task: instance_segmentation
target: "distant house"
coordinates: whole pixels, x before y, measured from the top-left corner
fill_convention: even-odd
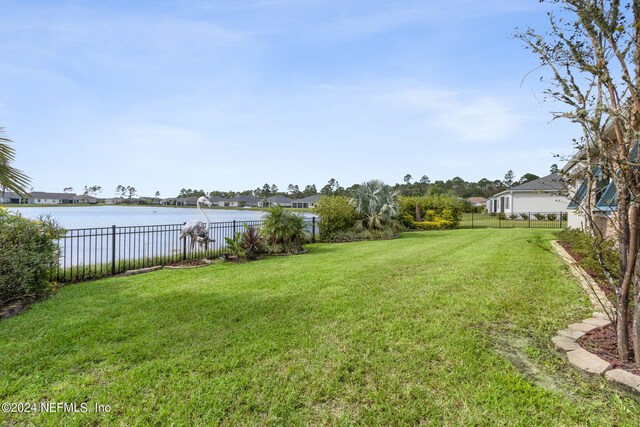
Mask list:
[[[224,206],[235,207],[256,207],[260,205],[261,199],[257,197],[249,196],[238,196],[231,198],[224,201]]]
[[[293,200],[287,197],[281,196],[273,196],[267,198],[265,203],[263,202],[264,207],[271,207],[275,206],[288,207],[292,207]]]
[[[115,197],[113,198],[108,198],[104,200],[105,204],[108,205],[115,205],[123,203],[124,199],[121,197]]]
[[[98,203],[98,199],[96,197],[88,195],[78,195],[74,197],[74,203],[87,204],[96,204]]]
[[[225,206],[225,201],[228,200],[224,198],[219,196],[212,196],[207,198],[209,199],[209,200],[212,204],[212,206]]]
[[[141,197],[136,200],[138,204],[149,205],[160,205],[162,201],[163,200],[157,197]]]
[[[27,203],[27,199],[24,199],[17,195],[17,194],[10,191],[6,191],[5,190],[4,195],[0,192],[0,204],[14,204]]]
[[[313,208],[319,199],[320,199],[321,195],[317,194],[305,198],[292,200],[291,205],[292,208]]]
[[[466,199],[466,200],[474,206],[486,206],[487,202],[487,199],[484,197],[470,197]]]
[[[76,193],[59,193],[37,192],[31,192],[28,203],[35,204],[72,204],[76,203]]]
[[[555,173],[514,187],[496,194],[487,200],[486,206],[489,213],[502,213],[506,214],[529,213],[558,213],[565,212],[570,201],[567,196],[567,192],[560,175]]]

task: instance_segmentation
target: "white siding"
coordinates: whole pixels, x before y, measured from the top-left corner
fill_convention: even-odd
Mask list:
[[[510,209],[505,209],[505,213],[509,213],[544,212],[548,213],[557,212],[566,212],[569,199],[566,197],[555,194],[545,193],[513,193],[510,205]]]

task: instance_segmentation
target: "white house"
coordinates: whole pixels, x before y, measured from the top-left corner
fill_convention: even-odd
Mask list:
[[[570,201],[560,175],[555,173],[511,188],[501,192],[491,197],[487,201],[487,212],[492,213],[516,214],[523,213],[565,213]]]
[[[35,204],[75,204],[76,193],[59,193],[37,192],[31,192],[28,203]]]

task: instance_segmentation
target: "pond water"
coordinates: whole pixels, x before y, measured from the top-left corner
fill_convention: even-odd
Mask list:
[[[200,212],[195,208],[150,206],[87,206],[79,207],[71,206],[69,207],[9,207],[9,210],[20,212],[24,217],[36,219],[42,215],[51,215],[62,226],[68,229],[106,227],[113,225],[122,226],[180,224],[193,220],[205,221]],[[265,212],[245,209],[208,209],[204,209],[211,223],[237,220],[239,221],[261,220]],[[304,216],[311,216],[311,214],[304,214]]]

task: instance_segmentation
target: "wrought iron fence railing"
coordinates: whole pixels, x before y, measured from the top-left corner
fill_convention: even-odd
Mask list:
[[[463,219],[457,228],[563,228],[567,227],[567,212],[515,212],[513,213],[464,213]]]
[[[59,283],[77,282],[143,268],[171,264],[183,261],[221,256],[225,252],[227,244],[225,238],[232,238],[236,233],[244,230],[245,226],[252,226],[259,229],[263,224],[264,220],[238,221],[218,222],[209,224],[208,236],[212,240],[205,245],[195,244],[192,250],[190,237],[179,239],[183,224],[140,226],[116,226],[96,228],[70,229],[58,240],[59,250],[58,264],[52,271],[53,279]],[[316,230],[316,218],[307,218],[309,238],[315,242]]]

